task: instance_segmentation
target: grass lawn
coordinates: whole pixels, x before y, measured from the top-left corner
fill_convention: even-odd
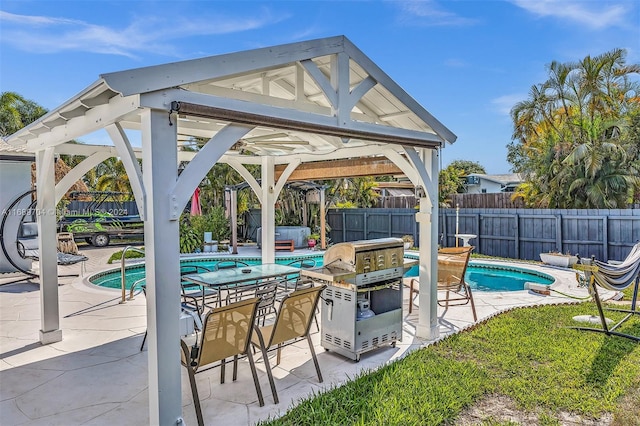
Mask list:
[[[478,325],[471,330],[451,336],[436,344],[410,353],[404,358],[355,379],[344,385],[302,401],[280,418],[260,424],[267,425],[350,425],[355,424],[398,425],[480,424],[485,425],[514,425],[519,424],[542,425],[585,424],[640,425],[640,344],[627,339],[571,329],[573,315],[596,314],[595,304],[588,303],[517,309],[500,315]],[[636,316],[618,330],[640,336],[640,319]],[[621,314],[610,312],[606,316],[614,320],[621,318]],[[509,419],[502,416],[508,410],[516,414]]]

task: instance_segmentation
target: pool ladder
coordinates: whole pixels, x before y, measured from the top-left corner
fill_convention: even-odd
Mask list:
[[[122,253],[121,262],[121,286],[122,294],[120,304],[126,303],[126,257],[126,253],[130,250],[141,254],[145,254],[145,251],[132,246],[126,246]],[[133,300],[133,290],[143,279],[137,281],[133,284],[131,288],[129,300]]]

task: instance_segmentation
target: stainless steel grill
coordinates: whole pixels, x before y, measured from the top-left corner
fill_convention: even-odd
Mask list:
[[[301,274],[317,282],[327,284],[323,297],[325,301],[321,314],[321,344],[325,349],[333,351],[359,362],[361,354],[386,344],[395,345],[395,341],[402,341],[402,277],[406,268],[417,262],[403,259],[403,241],[398,238],[378,239],[340,243],[332,246],[325,252],[322,268],[301,270]]]

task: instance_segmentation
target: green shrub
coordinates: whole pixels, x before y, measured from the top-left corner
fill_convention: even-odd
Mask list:
[[[180,229],[180,253],[192,253],[201,247],[202,247],[204,238],[203,234],[198,234],[193,228],[191,224],[191,217],[187,214],[183,214],[180,220],[179,231]]]
[[[122,258],[123,249],[115,252],[110,256],[107,262],[109,264],[111,264],[116,261],[120,261]],[[142,253],[140,253],[136,251],[130,250],[126,252],[125,258],[128,259],[139,258],[143,258],[146,256]],[[139,250],[144,250],[144,247],[140,247]]]
[[[202,238],[204,238],[204,232],[212,232],[212,240],[219,241],[228,239],[231,233],[230,224],[230,220],[225,215],[225,209],[221,206],[215,206],[207,213],[201,216],[192,216],[188,218],[191,226],[192,230]]]

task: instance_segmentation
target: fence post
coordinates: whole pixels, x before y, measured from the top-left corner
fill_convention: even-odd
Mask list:
[[[515,249],[515,257],[516,259],[520,259],[520,244],[519,239],[520,235],[519,230],[519,214],[515,213],[514,215],[515,221],[514,241]]]
[[[346,227],[347,229],[346,222],[346,213],[343,209],[342,214],[342,222],[343,226],[342,233],[343,233],[342,240],[343,242],[347,241],[346,238]]]
[[[560,253],[564,253],[563,243],[562,238],[562,216],[563,215],[560,214],[556,215],[556,243],[557,249]]]
[[[444,248],[446,239],[447,232],[446,213],[443,208],[440,214],[441,214],[441,218],[442,228],[442,239],[440,239],[441,243],[440,243]]]
[[[603,258],[604,262],[608,262],[609,260],[608,255],[609,257],[608,246],[608,215],[605,214],[602,218],[603,224]]]
[[[363,233],[365,241],[367,238],[368,240],[368,215],[366,211],[364,211],[363,214]]]
[[[476,241],[477,247],[477,252],[481,252],[481,237],[480,232],[481,228],[480,221],[480,214],[476,212],[475,217],[475,226],[476,230],[475,234],[477,235]]]

